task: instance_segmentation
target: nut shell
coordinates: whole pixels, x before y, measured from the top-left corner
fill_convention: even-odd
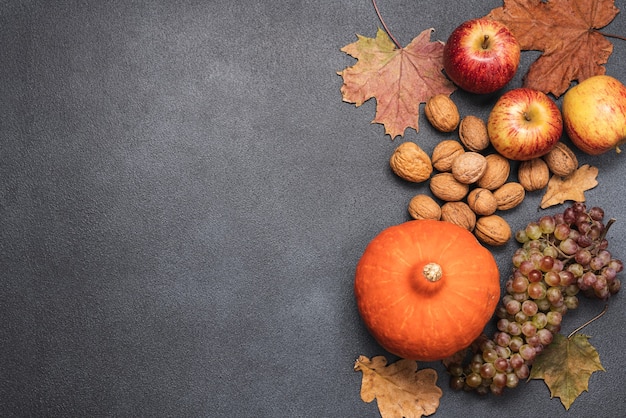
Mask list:
[[[455,202],[446,202],[441,208],[441,220],[453,223],[470,231],[474,230],[476,222],[476,215],[468,205],[465,202],[457,201]]]
[[[569,147],[561,142],[557,142],[557,143],[552,150],[542,157],[547,164],[550,171],[555,174],[562,177],[566,177],[575,171],[579,165],[576,155]]]
[[[487,128],[485,121],[478,117],[473,115],[467,115],[461,121],[459,127],[459,137],[464,146],[470,151],[481,151],[487,148],[490,144]]]
[[[486,161],[486,168],[482,177],[478,180],[477,185],[478,187],[485,188],[492,191],[497,189],[504,184],[505,184],[508,179],[511,169],[509,160],[499,154],[496,153],[490,154],[485,157]]]
[[[405,180],[419,183],[427,180],[430,176],[433,170],[432,164],[430,158],[427,153],[422,150],[418,145],[412,142],[405,142],[397,147],[390,158],[390,166],[394,173]]]
[[[511,238],[512,234],[511,228],[503,218],[497,215],[489,215],[478,219],[475,226],[474,233],[478,240],[485,244],[493,246],[499,246],[503,245]]]
[[[431,158],[433,167],[440,172],[446,172],[451,171],[452,163],[456,157],[465,152],[463,145],[459,142],[455,140],[443,140],[434,147]]]
[[[540,158],[535,158],[530,160],[522,161],[518,168],[518,182],[523,186],[526,191],[530,192],[542,189],[547,186],[550,176],[550,172],[548,166],[544,160]]]
[[[424,109],[425,115],[434,128],[442,132],[451,132],[455,130],[459,124],[460,120],[460,115],[457,107],[447,94],[438,94],[427,100]]]
[[[498,205],[497,209],[502,211],[511,209],[519,205],[523,200],[525,196],[525,190],[523,186],[519,183],[515,182],[506,183],[496,190],[493,193],[497,201]]]
[[[447,202],[452,201],[460,201],[469,193],[469,185],[457,181],[452,174],[446,172],[444,173],[438,173],[432,177],[429,183],[430,189],[434,196]]]
[[[469,151],[460,155],[453,161],[451,171],[455,178],[461,183],[470,184],[477,182],[483,175],[487,166],[486,158],[482,155],[476,152]]]
[[[483,188],[476,188],[469,192],[467,197],[467,201],[468,205],[472,210],[475,214],[484,216],[493,214],[497,209],[498,204],[497,200],[491,191],[487,189]]]
[[[441,208],[437,202],[429,196],[422,194],[414,196],[409,203],[408,209],[410,216],[414,219],[427,219],[440,220],[441,216]]]

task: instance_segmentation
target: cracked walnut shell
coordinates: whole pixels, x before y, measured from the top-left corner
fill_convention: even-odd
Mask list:
[[[434,128],[442,132],[451,132],[455,130],[459,124],[460,120],[460,115],[457,107],[447,94],[437,94],[427,100],[424,109],[425,115]]]
[[[390,165],[393,172],[403,179],[413,182],[423,182],[429,178],[433,170],[432,164],[430,158],[427,153],[422,150],[418,145],[412,142],[405,142],[398,146],[390,158]]]

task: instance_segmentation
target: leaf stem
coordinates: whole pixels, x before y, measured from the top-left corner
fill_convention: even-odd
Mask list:
[[[608,308],[608,304],[605,304],[605,306],[603,310],[597,315],[596,316],[577,328],[568,335],[567,337],[568,341],[570,339],[578,332],[588,325],[595,321],[601,317],[606,313]]]
[[[398,41],[394,38],[383,19],[376,2],[376,0],[371,0],[377,15],[384,29],[388,35],[394,43],[398,49],[401,49],[402,47]]]
[[[626,37],[624,36],[619,35],[615,34],[605,33],[600,31],[596,31],[603,36],[612,38],[619,39],[625,41],[626,41]]]

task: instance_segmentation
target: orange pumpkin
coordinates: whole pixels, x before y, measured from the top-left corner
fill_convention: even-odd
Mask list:
[[[385,229],[368,244],[357,266],[354,287],[359,313],[369,331],[380,345],[389,352],[402,358],[423,361],[431,361],[443,359],[469,346],[483,331],[485,326],[494,313],[500,296],[499,272],[493,255],[477,241],[473,234],[465,229],[449,222],[432,220],[413,220]]]

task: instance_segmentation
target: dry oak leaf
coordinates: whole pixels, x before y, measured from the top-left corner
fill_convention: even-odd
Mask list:
[[[397,135],[402,136],[407,128],[419,129],[418,123],[420,104],[427,101],[430,97],[440,94],[450,95],[456,88],[443,74],[443,42],[430,42],[430,35],[433,29],[426,29],[403,48],[397,48],[386,32],[379,28],[375,39],[357,35],[358,40],[342,48],[342,51],[358,60],[356,64],[337,73],[344,78],[341,90],[343,101],[354,104],[358,107],[371,98],[375,98],[377,102],[375,119],[371,122],[384,125],[385,131],[393,140]]]
[[[369,403],[377,399],[378,408],[382,418],[417,418],[433,414],[439,406],[439,402],[443,392],[436,384],[437,378],[437,372],[433,369],[427,369],[417,370],[417,361],[402,359],[392,364],[387,366],[387,359],[383,356],[375,356],[371,360],[365,356],[359,356],[354,365],[354,371],[362,371],[361,399],[365,402]]]
[[[588,336],[580,334],[567,338],[560,334],[556,334],[553,341],[535,360],[531,369],[530,379],[543,379],[550,390],[552,398],[559,397],[566,410],[583,391],[588,391],[588,382],[592,373],[596,371],[605,371],[596,350],[588,341]]]
[[[492,10],[487,16],[506,25],[517,39],[522,50],[542,51],[542,55],[532,64],[524,78],[523,86],[553,94],[557,98],[568,89],[572,81],[581,81],[592,76],[604,74],[606,70],[604,66],[613,50],[613,45],[597,30],[609,24],[619,12],[613,0],[504,0],[504,6]]]
[[[547,189],[541,201],[540,207],[543,209],[556,205],[561,204],[569,200],[580,202],[584,202],[585,198],[584,191],[594,188],[598,183],[597,179],[598,172],[598,168],[586,164],[581,166],[575,171],[565,178],[555,175],[552,176],[548,182]]]

